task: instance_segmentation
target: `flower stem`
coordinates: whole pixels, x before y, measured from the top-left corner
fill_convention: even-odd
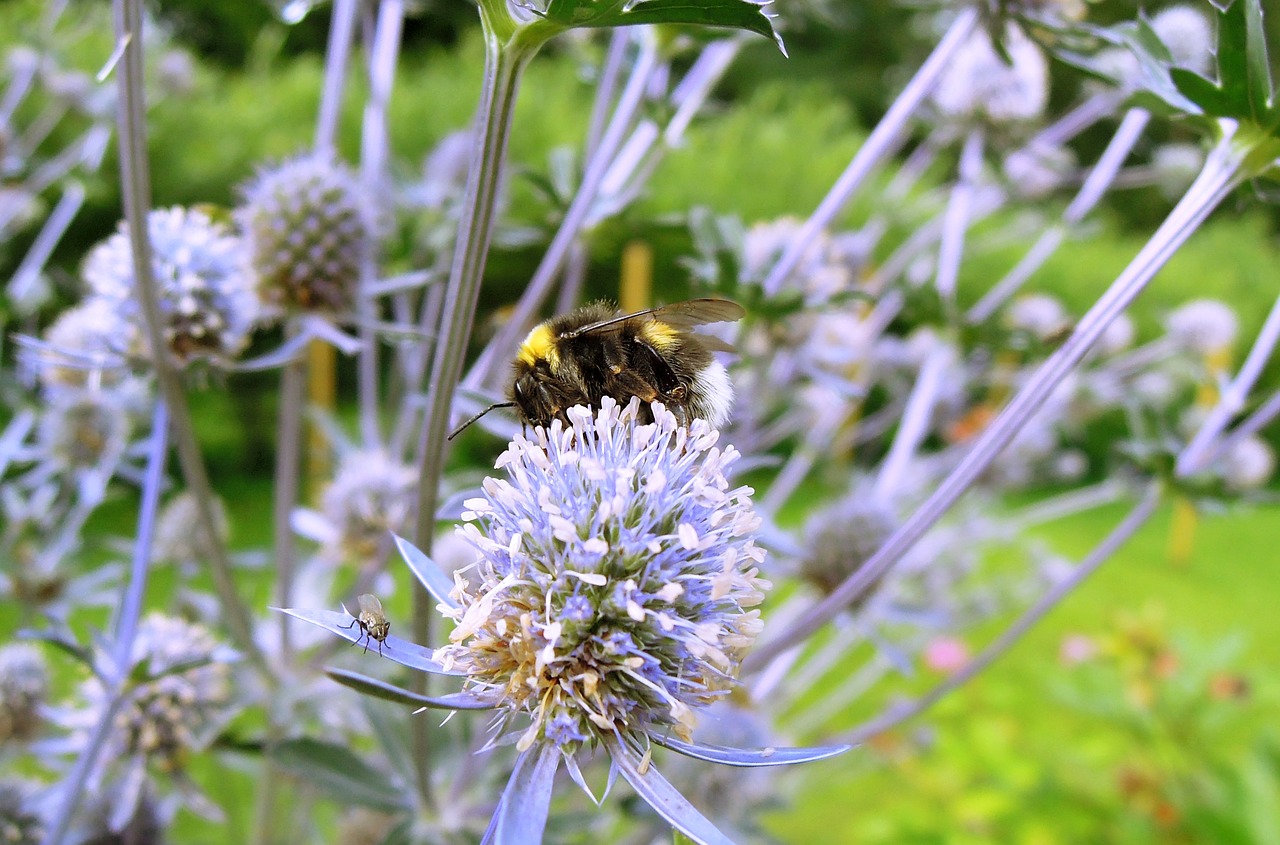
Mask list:
[[[1057,583],[1034,605],[1022,614],[1017,620],[970,662],[925,694],[913,700],[895,704],[884,713],[855,728],[842,738],[843,743],[860,744],[920,714],[946,695],[974,677],[1014,646],[1032,627],[1104,563],[1148,521],[1161,498],[1161,486],[1152,482],[1143,498],[1097,547],[1068,575]]]
[[[605,132],[589,161],[580,184],[551,242],[513,311],[464,382],[468,387],[477,388],[497,370],[499,361],[505,361],[517,338],[527,327],[534,313],[544,301],[572,246],[578,237],[599,194],[599,188],[623,138],[643,100],[644,94],[657,63],[657,51],[652,37],[641,37],[640,52],[626,86]]]
[[[68,833],[71,819],[85,790],[85,784],[105,744],[122,701],[122,695],[129,676],[132,651],[145,593],[150,562],[155,523],[168,448],[169,419],[163,399],[156,402],[153,412],[152,428],[129,581],[123,594],[115,628],[113,650],[113,677],[100,679],[110,688],[107,703],[88,741],[63,785],[58,808],[53,817],[53,828],[45,841],[46,845],[59,845]]]
[[[212,579],[225,615],[229,633],[239,648],[270,678],[265,659],[254,640],[248,612],[235,589],[227,551],[218,536],[211,489],[181,379],[169,355],[163,335],[156,285],[152,272],[147,218],[150,206],[149,168],[146,150],[146,119],[144,98],[143,37],[141,0],[114,0],[116,38],[125,44],[117,71],[119,75],[118,131],[123,203],[132,252],[136,286],[160,391],[172,420],[172,433],[186,485],[196,499],[199,528],[209,540]]]
[[[517,41],[504,44],[493,31],[492,15],[482,6],[482,18],[486,24],[486,54],[485,75],[477,127],[477,151],[471,165],[465,206],[462,214],[427,391],[426,416],[418,443],[420,470],[416,517],[415,543],[424,550],[431,550],[440,482],[445,462],[445,443],[454,391],[459,380],[471,332],[492,229],[498,181],[505,157],[521,74],[540,44]],[[431,804],[431,773],[427,719],[411,720],[413,753],[418,771],[418,790],[425,804]],[[429,644],[435,603],[425,589],[414,583],[413,635],[416,642]],[[427,675],[415,674],[414,686],[425,689]]]
[[[297,503],[302,443],[303,410],[308,376],[306,359],[299,359],[286,365],[281,375],[280,406],[277,433],[273,510],[274,552],[277,574],[276,602],[279,607],[290,607],[296,561],[296,547],[291,526],[291,515]],[[290,651],[289,632],[289,616],[279,613],[281,656],[286,662]]]
[[[764,291],[776,292],[800,260],[819,233],[828,227],[878,164],[901,144],[908,121],[932,90],[955,53],[969,36],[979,19],[979,10],[970,6],[958,14],[940,42],[894,102],[815,211],[792,240],[763,283]]]
[[[1123,312],[1174,253],[1242,179],[1241,171],[1247,152],[1232,145],[1232,126],[1224,125],[1225,137],[1211,150],[1202,173],[1145,246],[1082,319],[1069,339],[1037,369],[1031,378],[976,440],[969,452],[923,504],[897,529],[869,561],[814,607],[812,612],[754,651],[743,663],[744,672],[758,671],[775,656],[811,635],[880,579],[931,528],[987,468],[1081,360],[1111,322]]]

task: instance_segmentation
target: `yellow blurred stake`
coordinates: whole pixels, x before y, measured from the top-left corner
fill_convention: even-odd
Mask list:
[[[307,353],[308,365],[308,381],[307,392],[309,405],[329,413],[333,413],[336,402],[336,352],[333,346],[320,340],[312,340],[308,345]],[[324,483],[331,471],[330,460],[331,448],[319,426],[310,425],[308,438],[305,483],[306,498],[312,502],[318,501]]]
[[[1185,496],[1180,496],[1175,500],[1168,547],[1169,560],[1175,565],[1184,566],[1188,564],[1193,553],[1198,519],[1198,513],[1190,499]],[[1205,357],[1206,377],[1198,387],[1194,405],[1207,413],[1219,400],[1219,380],[1227,372],[1231,362],[1231,347],[1221,347],[1208,352]]]
[[[653,257],[652,248],[644,241],[635,240],[630,242],[624,247],[622,255],[619,304],[623,314],[642,310],[649,307],[652,301],[652,287]]]

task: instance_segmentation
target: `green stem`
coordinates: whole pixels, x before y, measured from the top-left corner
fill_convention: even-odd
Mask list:
[[[297,502],[301,459],[303,416],[307,378],[307,363],[304,359],[287,364],[281,376],[280,405],[274,485],[273,520],[274,540],[274,552],[277,574],[276,602],[279,607],[290,607],[296,561],[296,548],[290,524],[291,514]],[[279,613],[281,660],[287,664],[291,648],[289,636],[289,616]]]
[[[149,162],[147,157],[143,62],[143,23],[141,0],[115,0],[116,38],[125,44],[117,71],[119,82],[118,128],[123,204],[131,246],[137,294],[145,320],[145,327],[161,395],[170,413],[174,443],[186,484],[197,502],[198,529],[209,541],[212,579],[224,612],[228,629],[238,648],[270,678],[266,661],[253,638],[250,617],[234,586],[229,557],[216,529],[213,494],[195,433],[181,377],[168,353],[163,333],[158,293],[151,269],[151,248],[148,235],[148,215],[150,208]]]
[[[458,234],[427,393],[426,417],[418,443],[420,473],[415,540],[420,549],[431,550],[439,485],[445,462],[445,438],[449,425],[453,395],[459,381],[473,324],[487,253],[491,238],[498,181],[505,158],[520,76],[542,41],[520,36],[528,30],[515,31],[506,43],[495,35],[494,14],[482,4],[482,18],[487,26],[485,76],[477,126],[478,149],[471,167],[466,202]],[[418,773],[418,788],[424,803],[430,804],[430,759],[427,720],[412,719],[412,745]],[[431,643],[434,601],[420,585],[414,584],[413,640],[426,644]],[[426,689],[427,675],[418,673],[414,679],[415,689]]]

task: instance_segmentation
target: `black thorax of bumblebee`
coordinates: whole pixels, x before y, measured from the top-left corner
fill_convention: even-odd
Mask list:
[[[508,401],[493,404],[467,420],[450,435],[450,439],[487,412],[500,407],[515,407],[523,425],[548,426],[555,418],[569,424],[565,411],[578,404],[597,409],[606,395],[625,405],[633,396],[642,400],[641,423],[653,422],[649,403],[662,402],[684,425],[696,417],[723,416],[731,397],[727,379],[720,367],[717,378],[706,378],[714,362],[712,351],[734,352],[733,347],[719,338],[691,333],[690,328],[710,323],[736,321],[744,315],[742,307],[728,300],[701,298],[627,314],[619,314],[606,302],[593,303],[539,324],[524,339],[513,363],[513,378],[508,391]]]
[[[686,403],[698,373],[712,363],[712,355],[696,337],[650,316],[634,316],[617,324],[616,330],[577,334],[575,330],[609,320],[615,313],[606,303],[594,303],[550,320],[535,328],[522,344],[514,363],[515,374],[509,396],[526,424],[547,426],[556,417],[568,422],[563,412],[577,404],[598,408],[605,395],[625,404],[634,395],[647,405],[660,400],[680,417],[685,417]],[[648,407],[642,407],[642,422],[652,422]]]

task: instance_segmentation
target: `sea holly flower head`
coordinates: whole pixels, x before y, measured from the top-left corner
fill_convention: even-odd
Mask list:
[[[353,308],[363,260],[373,238],[372,212],[354,172],[328,154],[307,154],[263,170],[244,190],[244,205],[236,212],[247,237],[250,264],[260,281],[259,290],[267,306],[291,311],[341,313]]]
[[[182,367],[200,359],[221,363],[234,358],[246,344],[261,312],[248,274],[244,272],[242,241],[228,228],[200,209],[172,208],[153,210],[146,219],[152,254],[152,275],[157,288],[164,339],[174,360]],[[92,296],[101,298],[130,321],[140,348],[146,348],[144,320],[138,295],[129,236],[122,222],[118,231],[91,251],[82,270]]]
[[[570,753],[595,734],[670,729],[689,740],[696,708],[718,700],[733,683],[739,660],[761,629],[757,606],[768,584],[757,576],[765,552],[752,539],[759,524],[746,487],[730,488],[726,474],[739,453],[716,445],[719,434],[700,420],[685,429],[661,404],[653,404],[654,424],[638,425],[639,399],[622,408],[606,398],[598,412],[578,406],[567,413],[572,424],[536,429],[532,440],[519,436],[497,462],[509,479],[487,479],[483,497],[468,500],[463,535],[478,553],[474,568],[452,593],[458,605],[447,612],[458,623],[441,655],[445,666],[463,670],[474,691],[496,695],[508,719],[522,713],[533,719],[517,745],[548,742]]]
[[[766,553],[754,541],[760,522],[752,507],[750,487],[729,487],[728,474],[739,452],[718,446],[719,433],[701,419],[685,427],[659,402],[646,408],[654,422],[641,425],[642,404],[635,398],[623,408],[607,396],[596,410],[580,406],[569,409],[565,418],[514,439],[496,463],[508,477],[485,479],[481,495],[467,500],[459,535],[469,547],[470,559],[451,575],[403,538],[395,540],[405,561],[456,624],[448,645],[432,650],[390,634],[379,642],[379,655],[421,671],[463,677],[462,691],[429,697],[343,670],[329,670],[334,680],[379,697],[440,709],[496,711],[494,744],[512,737],[520,753],[484,842],[538,842],[546,821],[555,773],[562,761],[578,785],[586,789],[576,752],[599,743],[609,752],[613,766],[660,815],[697,842],[728,841],[651,765],[651,743],[700,760],[750,767],[784,765],[832,757],[849,747],[739,749],[691,743],[696,709],[724,699],[734,683],[740,661],[762,627],[756,607],[769,586],[757,573]],[[290,608],[285,611],[356,643],[364,635],[350,614]]]

